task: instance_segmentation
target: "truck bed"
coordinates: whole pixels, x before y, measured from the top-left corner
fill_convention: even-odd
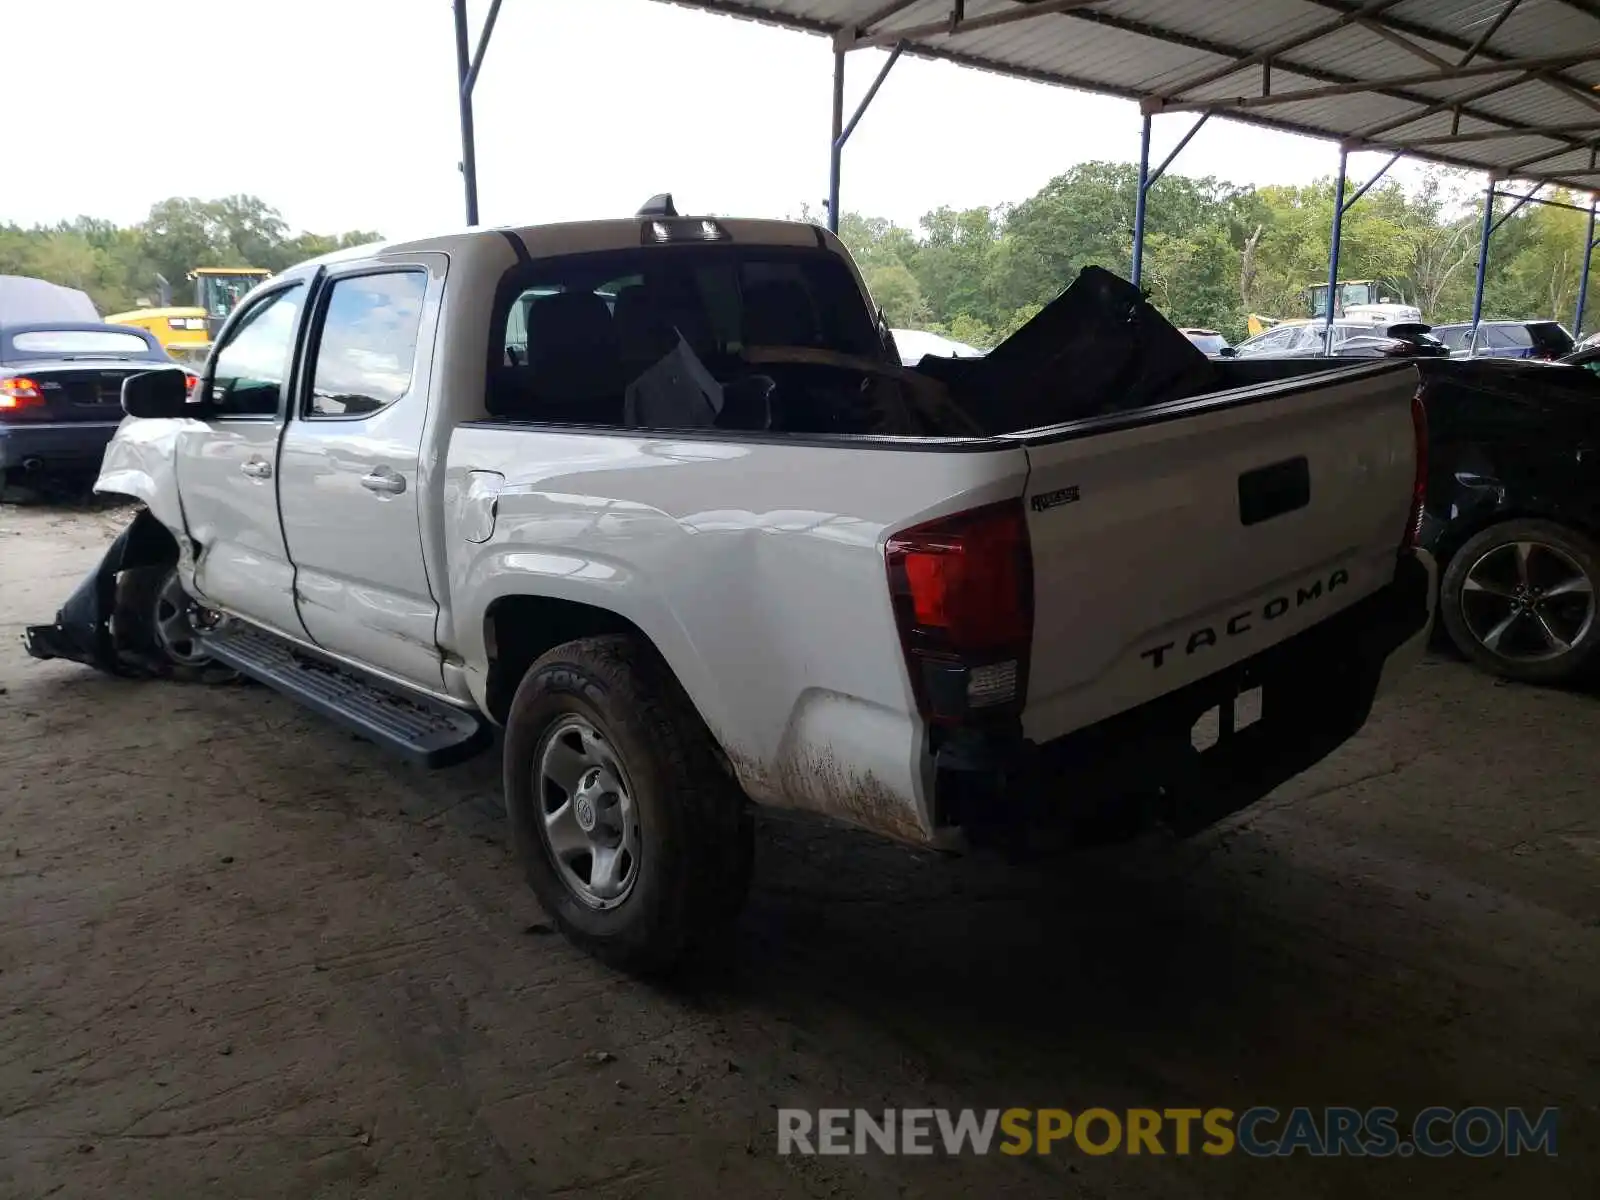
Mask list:
[[[500,596],[526,590],[604,605],[647,634],[672,667],[755,799],[814,809],[918,842],[935,839],[928,730],[918,713],[884,576],[885,545],[900,529],[1001,501],[1024,505],[1033,568],[1033,633],[1022,732],[1039,745],[1167,695],[1309,629],[1392,581],[1413,495],[1415,370],[1386,362],[1307,374],[1300,363],[1283,363],[1285,378],[1011,434],[947,439],[715,430],[683,431],[580,430],[502,420],[469,422],[455,430],[448,450],[445,540],[456,608],[451,643],[468,663],[481,661],[484,614]]]

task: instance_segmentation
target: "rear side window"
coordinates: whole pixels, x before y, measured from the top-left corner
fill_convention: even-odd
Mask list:
[[[1432,331],[1434,336],[1453,352],[1466,349],[1470,330],[1466,327],[1457,326],[1446,328],[1437,328]]]
[[[673,354],[687,355],[695,373],[719,386],[736,384],[756,373],[764,351],[811,351],[884,360],[884,347],[853,275],[840,257],[821,251],[717,244],[713,246],[653,247],[540,261],[520,272],[496,325],[489,407],[498,414],[550,423],[655,426],[653,421],[626,414],[630,387]]]
[[[424,271],[410,270],[343,277],[333,281],[325,307],[317,344],[307,416],[313,418],[339,418],[369,415],[384,409],[405,395],[411,384],[427,281]]]
[[[1533,341],[1527,330],[1521,325],[1494,325],[1480,331],[1480,341],[1492,347],[1504,349],[1510,348],[1523,349],[1531,348]]]

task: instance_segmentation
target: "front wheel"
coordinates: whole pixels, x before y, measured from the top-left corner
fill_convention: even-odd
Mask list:
[[[1587,536],[1550,521],[1519,518],[1488,528],[1467,541],[1452,557],[1441,584],[1440,616],[1454,644],[1474,662],[1503,677],[1531,683],[1565,683],[1591,670],[1600,651],[1600,622],[1596,621],[1596,590],[1600,583],[1600,550]]]
[[[743,902],[752,864],[753,824],[741,791],[719,762],[711,736],[667,668],[649,647],[632,638],[611,635],[569,642],[543,655],[528,671],[515,695],[507,721],[504,749],[504,782],[510,827],[527,879],[542,905],[572,941],[615,967],[640,974],[660,973],[723,930]]]
[[[112,629],[118,653],[141,671],[163,678],[212,684],[231,683],[239,678],[237,672],[214,661],[204,651],[201,635],[217,626],[224,617],[200,605],[185,592],[175,563],[135,567],[124,571],[118,579]]]

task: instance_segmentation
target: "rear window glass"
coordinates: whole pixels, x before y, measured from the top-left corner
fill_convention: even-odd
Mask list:
[[[1452,351],[1466,349],[1469,332],[1468,327],[1462,326],[1443,328],[1436,328],[1432,332],[1442,343]]]
[[[680,361],[702,390],[744,383],[769,370],[772,359],[811,354],[885,360],[884,346],[852,273],[841,258],[818,250],[725,246],[651,247],[536,262],[518,273],[509,295],[503,294],[491,356],[498,369],[491,384],[490,411],[558,423],[649,425],[627,407],[639,384],[665,383]],[[790,395],[799,394],[791,371]]]
[[[151,347],[143,338],[135,334],[112,331],[82,330],[39,330],[15,333],[10,340],[16,352],[50,354],[101,354],[119,356],[152,354]]]

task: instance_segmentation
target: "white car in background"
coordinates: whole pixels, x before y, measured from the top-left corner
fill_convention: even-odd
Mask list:
[[[948,358],[971,358],[982,357],[987,351],[930,332],[900,329],[890,329],[903,366],[914,367],[925,357],[929,355]]]

